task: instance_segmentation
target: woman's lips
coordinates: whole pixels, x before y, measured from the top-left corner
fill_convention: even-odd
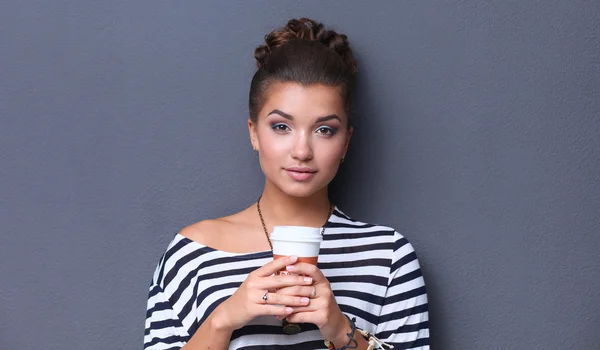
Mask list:
[[[305,181],[310,179],[315,175],[315,171],[309,171],[311,172],[305,171],[298,171],[287,169],[286,168],[286,173],[293,179],[297,181]]]

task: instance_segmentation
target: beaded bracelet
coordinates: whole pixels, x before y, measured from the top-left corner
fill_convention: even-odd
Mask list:
[[[369,345],[367,349],[368,350],[374,350],[376,345],[378,350],[379,349],[384,349],[384,346],[390,348],[388,349],[393,349],[394,347],[393,345],[389,344],[386,343],[377,338],[369,332],[361,329],[358,329],[362,336],[367,340]]]

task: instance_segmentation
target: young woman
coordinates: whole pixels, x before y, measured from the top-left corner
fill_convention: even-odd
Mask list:
[[[328,200],[328,188],[346,154],[353,130],[350,110],[357,65],[345,35],[324,29],[323,25],[309,19],[290,20],[286,26],[266,35],[266,43],[255,50],[258,69],[250,84],[248,125],[251,142],[265,176],[264,190],[257,201],[241,212],[221,218],[201,221],[186,227],[177,233],[158,263],[149,291],[144,349],[153,349],[368,349],[370,340],[378,348],[379,341],[393,345],[395,349],[429,349],[428,305],[425,287],[418,260],[410,243],[393,228],[361,222],[350,218]],[[321,227],[323,238],[317,266],[299,262],[295,256],[273,260],[269,233],[278,225]],[[302,324],[301,332],[289,335],[283,332],[282,320]],[[298,275],[274,275],[280,269],[288,269]]]

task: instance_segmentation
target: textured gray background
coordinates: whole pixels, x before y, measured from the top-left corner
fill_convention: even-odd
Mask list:
[[[254,201],[262,188],[262,175],[250,148],[246,126],[248,85],[254,69],[252,54],[266,32],[293,16],[311,16],[349,34],[361,66],[356,131],[348,157],[335,184],[334,196],[341,209],[358,219],[392,226],[412,240],[421,260],[430,292],[432,330],[435,349],[600,349],[600,160],[600,1],[445,1],[329,2],[71,1],[0,1],[0,349],[136,349],[142,346],[147,290],[154,267],[175,232],[187,224],[239,210]]]

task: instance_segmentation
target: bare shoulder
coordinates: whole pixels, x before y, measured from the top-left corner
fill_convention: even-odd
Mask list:
[[[243,244],[247,237],[244,233],[253,230],[248,223],[248,210],[243,211],[230,215],[218,218],[203,220],[185,227],[178,232],[183,236],[195,242],[220,250],[234,252],[243,252],[248,248],[253,249],[257,248]]]
[[[218,235],[218,231],[220,228],[220,223],[221,217],[216,219],[209,219],[200,221],[185,227],[178,232],[183,236],[184,236],[192,240],[205,245],[211,245],[211,243]]]

